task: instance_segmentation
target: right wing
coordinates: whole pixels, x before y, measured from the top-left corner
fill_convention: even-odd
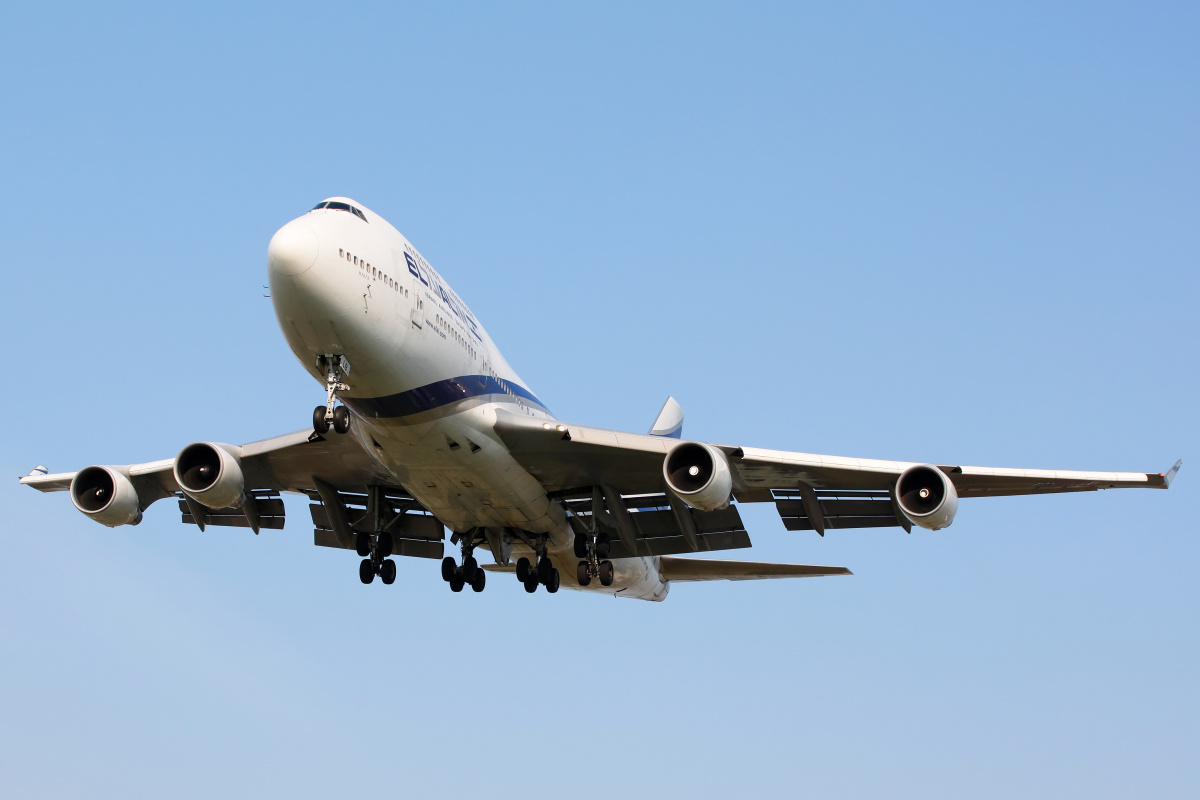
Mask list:
[[[389,484],[394,480],[378,461],[371,457],[353,436],[341,435],[326,438],[308,429],[239,446],[222,446],[239,458],[248,490],[290,491],[304,493],[315,489],[314,476],[349,491],[363,491],[370,484]],[[138,492],[143,509],[155,501],[182,492],[173,475],[174,457],[141,464],[112,467],[130,478]],[[20,478],[21,483],[44,492],[68,491],[76,472],[50,474],[33,474]]]
[[[385,525],[394,538],[394,554],[441,558],[444,528],[396,482],[388,470],[352,435],[320,436],[309,429],[239,446],[213,445],[234,456],[244,477],[244,498],[236,505],[220,508],[206,507],[184,494],[174,475],[175,458],[106,468],[127,478],[136,492],[139,512],[163,498],[176,497],[184,523],[222,526],[283,528],[284,508],[279,492],[301,493],[310,498],[315,544],[349,549],[355,546],[354,533],[374,533],[376,525]],[[43,474],[36,470],[19,481],[43,492],[68,491],[78,472]]]

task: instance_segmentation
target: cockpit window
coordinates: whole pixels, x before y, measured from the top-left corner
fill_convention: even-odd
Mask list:
[[[365,222],[369,223],[364,214],[361,210],[346,203],[337,201],[326,201],[318,204],[312,210],[324,209],[333,210],[341,210],[350,212]]]

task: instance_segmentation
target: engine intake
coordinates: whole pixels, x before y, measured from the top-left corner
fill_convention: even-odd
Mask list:
[[[237,458],[220,445],[206,442],[197,442],[184,447],[175,459],[174,476],[177,483],[189,497],[210,508],[226,508],[241,506],[244,496],[245,480]]]
[[[711,445],[693,442],[687,442],[677,446],[665,457],[663,471],[666,485],[689,506],[705,511],[717,510],[728,505],[732,491],[732,470],[724,453]]]
[[[128,477],[113,468],[101,466],[89,466],[79,471],[72,480],[70,488],[71,499],[76,508],[92,519],[111,528],[127,524],[137,525],[143,518],[137,491]]]
[[[904,471],[897,481],[895,492],[898,504],[905,515],[913,524],[932,530],[938,530],[949,526],[954,520],[958,506],[958,496],[953,484],[943,471],[932,465],[915,465]]]

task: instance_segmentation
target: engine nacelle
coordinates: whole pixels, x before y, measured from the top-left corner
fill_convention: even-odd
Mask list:
[[[238,458],[219,445],[206,442],[197,442],[184,447],[175,459],[174,476],[177,483],[189,497],[210,508],[224,508],[240,506],[243,502],[245,482]]]
[[[902,512],[914,524],[927,529],[938,530],[949,526],[954,520],[958,506],[958,496],[955,487],[943,471],[932,465],[915,465],[902,472],[896,484],[895,495]]]
[[[128,476],[110,467],[90,466],[79,471],[72,480],[70,488],[71,499],[76,508],[92,519],[110,527],[131,524],[136,525],[143,519],[138,494]]]
[[[665,481],[670,490],[689,506],[705,511],[711,511],[726,507],[729,502],[733,489],[732,471],[726,456],[721,450],[703,443],[687,442],[674,447],[664,460],[663,472]]]

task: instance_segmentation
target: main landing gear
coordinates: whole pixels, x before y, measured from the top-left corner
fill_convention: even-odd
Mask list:
[[[441,571],[443,580],[447,582],[453,592],[461,592],[468,584],[474,592],[482,592],[486,584],[486,572],[478,563],[473,554],[474,547],[473,534],[467,534],[462,541],[462,566],[457,565],[453,557],[447,556],[442,560]]]
[[[341,379],[350,373],[350,361],[343,355],[324,355],[318,357],[317,362],[326,372],[327,404],[314,408],[313,419],[313,429],[318,434],[328,433],[331,423],[336,433],[343,434],[349,431],[351,420],[349,409],[344,406],[335,406],[337,392],[345,391],[349,388]]]
[[[608,558],[610,551],[610,539],[607,533],[600,532],[592,535],[575,534],[574,549],[576,557],[581,559],[577,566],[577,581],[582,586],[588,586],[593,578],[598,578],[602,586],[611,586],[614,581],[614,565]]]
[[[528,593],[536,592],[538,585],[543,585],[548,593],[556,593],[560,587],[561,580],[559,571],[553,565],[551,561],[543,552],[537,559],[535,567],[528,558],[522,557],[518,559],[516,566],[516,576]]]
[[[382,532],[374,536],[367,533],[356,533],[356,552],[365,558],[360,562],[359,575],[362,584],[370,584],[378,574],[384,584],[389,585],[395,581],[397,573],[396,563],[389,557],[393,551],[393,540],[390,533]]]

